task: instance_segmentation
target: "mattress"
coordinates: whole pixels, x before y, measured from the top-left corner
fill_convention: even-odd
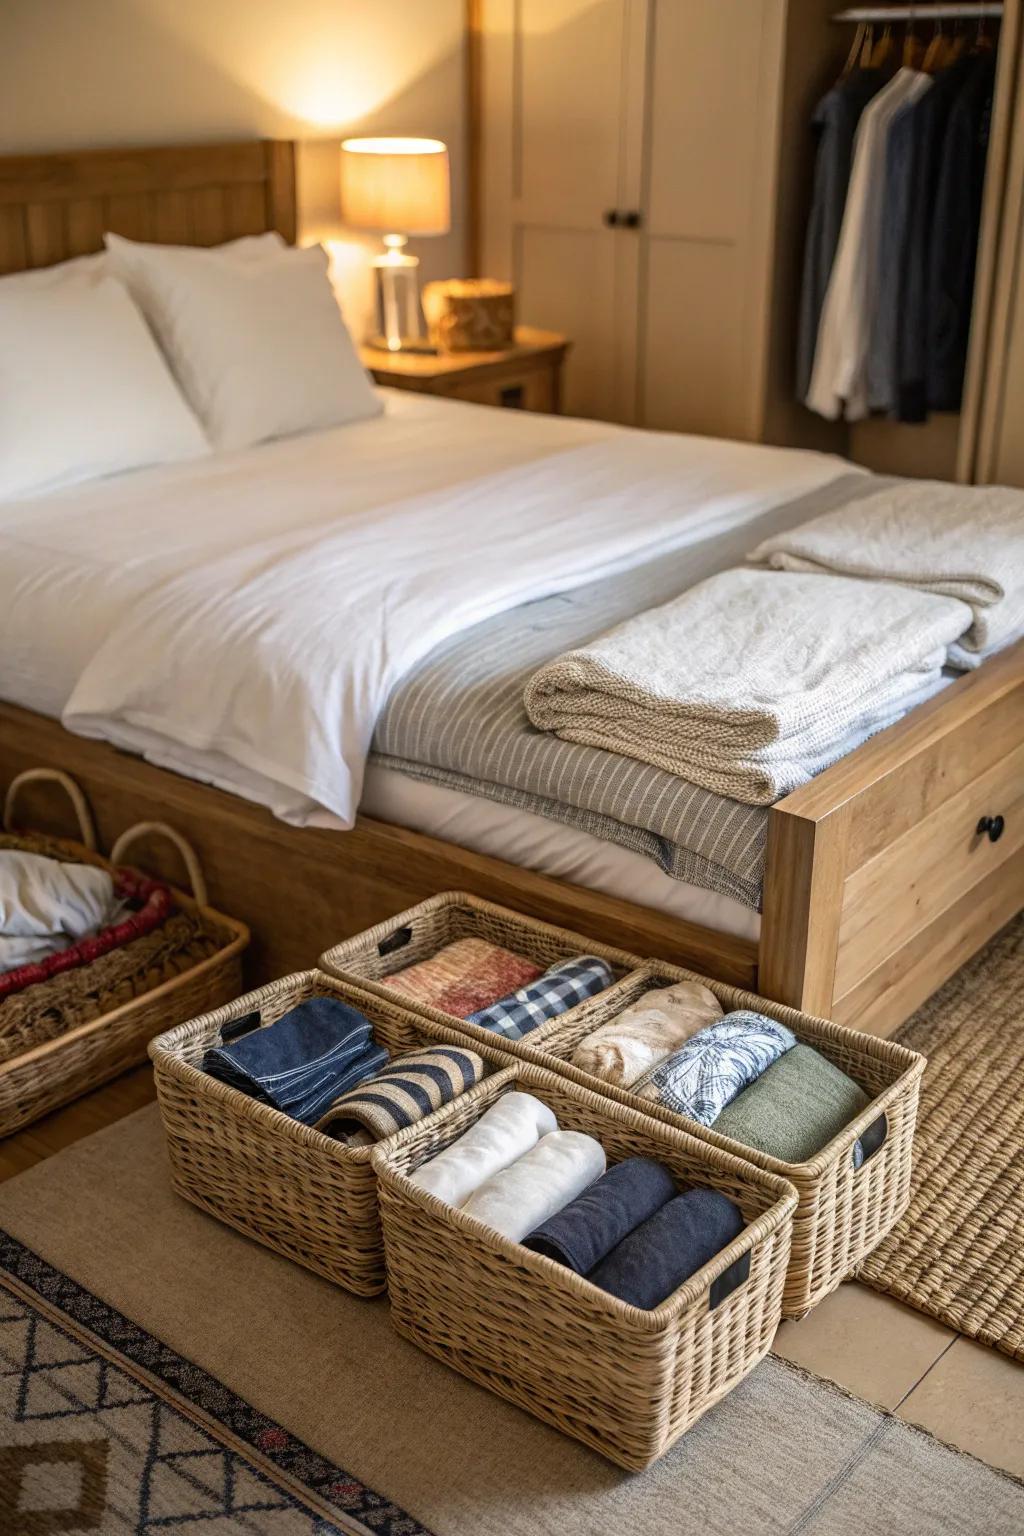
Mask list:
[[[349,826],[387,683],[399,686],[431,654],[433,638],[452,643],[520,606],[528,630],[546,601],[594,625],[597,609],[575,606],[572,593],[600,576],[647,569],[629,603],[643,602],[643,585],[674,577],[673,558],[713,537],[735,534],[737,551],[764,536],[763,517],[843,479],[850,467],[830,456],[650,433],[383,391],[387,408],[381,418],[235,453],[120,476],[0,507],[0,698],[61,718],[67,726],[140,752],[151,761],[257,801],[293,821]],[[560,840],[559,821],[588,841],[552,856],[563,870],[630,820],[574,804],[515,803],[517,785],[482,787],[469,776],[439,787],[521,809],[522,846],[534,841],[540,810]],[[756,864],[738,865],[739,882],[715,878],[725,844],[743,842],[741,831],[718,833],[713,857],[691,847],[694,864],[664,856],[667,832],[654,830],[656,887],[667,876],[753,908]],[[336,797],[306,767],[310,750],[333,774],[342,711],[356,743]],[[417,778],[462,771],[403,745],[401,760],[388,737],[382,745]],[[706,820],[709,808],[686,803],[684,788],[672,821]],[[403,647],[393,645],[395,619],[405,625]],[[344,671],[359,646],[363,672]],[[634,857],[648,853],[641,840],[625,848]],[[425,603],[431,620],[420,629],[416,621]],[[451,559],[460,560],[459,582],[452,582]]]

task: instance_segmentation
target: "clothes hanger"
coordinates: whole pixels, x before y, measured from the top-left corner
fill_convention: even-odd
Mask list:
[[[882,68],[890,61],[894,48],[894,31],[891,23],[886,23],[882,37],[874,49],[871,56],[871,68]]]
[[[915,12],[916,8],[911,6],[911,14],[905,32],[902,54],[902,67],[916,71],[921,69],[925,51],[923,43],[917,34],[916,25],[917,20]]]
[[[924,73],[932,75],[945,66],[947,61],[948,47],[943,21],[940,19],[935,21],[933,35],[922,61],[921,68]]]
[[[840,80],[846,80],[853,71],[855,67],[862,66],[863,54],[869,25],[862,21],[858,25],[854,40],[851,49],[841,73]]]

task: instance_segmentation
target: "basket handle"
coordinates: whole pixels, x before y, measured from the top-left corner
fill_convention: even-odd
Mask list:
[[[55,782],[65,790],[77,817],[81,843],[90,851],[96,852],[97,844],[94,820],[85,794],[73,778],[61,770],[41,767],[25,770],[14,778],[8,787],[3,808],[3,830],[10,830],[17,798],[21,789],[30,782]]]
[[[182,834],[166,823],[157,821],[143,821],[124,831],[116,841],[110,852],[110,862],[116,865],[122,864],[128,847],[142,837],[152,834],[163,836],[173,843],[181,856],[186,869],[193,897],[200,907],[208,906],[208,893],[205,879],[195,850]]]

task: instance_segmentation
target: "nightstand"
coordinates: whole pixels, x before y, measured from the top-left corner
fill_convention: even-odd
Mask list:
[[[555,413],[561,409],[561,369],[570,344],[564,335],[518,326],[514,346],[499,351],[426,354],[414,352],[393,352],[366,346],[360,348],[360,358],[377,384],[492,405]]]

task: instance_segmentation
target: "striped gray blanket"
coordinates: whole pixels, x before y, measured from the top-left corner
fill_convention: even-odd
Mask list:
[[[670,774],[614,753],[562,741],[531,726],[523,704],[524,684],[541,665],[634,615],[664,603],[714,573],[738,565],[762,541],[857,500],[891,482],[855,472],[728,533],[616,577],[523,606],[477,626],[437,648],[395,689],[377,723],[372,761],[412,777],[528,810],[646,855],[673,878],[735,898],[755,911],[760,907],[768,810],[725,798]]]

